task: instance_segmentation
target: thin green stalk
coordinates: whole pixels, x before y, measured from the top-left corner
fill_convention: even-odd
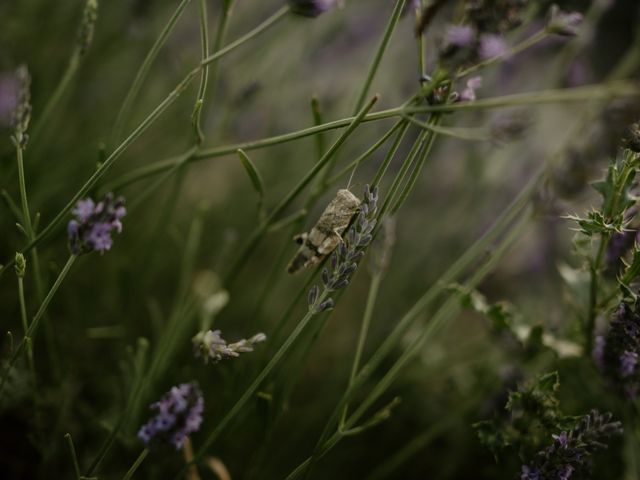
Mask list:
[[[382,219],[387,212],[393,201],[394,200],[400,186],[406,176],[408,171],[418,156],[429,136],[433,135],[432,133],[426,130],[420,132],[407,156],[403,162],[401,168],[395,176],[383,203],[378,212],[378,219]]]
[[[17,162],[22,213],[21,212],[22,222],[27,234],[27,241],[32,242],[35,237],[35,232],[31,218],[27,197],[25,174],[24,170],[23,149],[21,138],[16,138],[14,141],[16,148],[16,154]],[[37,301],[42,302],[44,295],[44,288],[40,265],[39,257],[36,247],[31,252],[32,269],[33,273]],[[48,346],[48,350],[52,365],[56,367],[58,363],[55,353],[55,347],[52,332],[45,318],[45,334]],[[33,353],[31,347],[29,350],[29,360],[32,367],[33,365]],[[35,380],[35,368],[33,371]]]
[[[33,231],[26,190],[26,185],[24,169],[23,154],[23,148],[21,145],[21,139],[17,138],[14,141],[16,149],[16,153],[18,172],[20,197],[21,203],[23,224],[28,235],[28,240],[32,240],[33,236]]]
[[[443,106],[437,105],[429,105],[409,107],[399,107],[381,111],[363,117],[362,122],[375,121],[405,114],[462,110],[476,110],[523,105],[541,106],[546,104],[565,102],[581,102],[587,100],[610,100],[617,97],[640,97],[640,88],[635,82],[617,81],[599,85],[562,89],[555,89],[511,95]],[[24,248],[23,253],[37,245],[60,224],[79,198],[83,196],[100,179],[115,160],[169,105],[200,69],[195,69],[142,123],[113,153],[49,225],[30,243]],[[240,148],[246,151],[282,143],[315,134],[319,132],[345,127],[353,122],[354,116],[328,123],[323,125],[260,140],[209,149],[201,150],[192,157],[190,161],[195,161],[234,153]],[[156,163],[128,174],[128,183],[172,168],[176,164],[175,160]],[[0,277],[15,261],[10,258],[0,270]]]
[[[461,308],[460,301],[455,293],[445,303],[434,316],[431,321],[421,333],[405,350],[395,363],[362,402],[356,410],[349,418],[345,425],[346,428],[352,428],[373,404],[389,387],[398,376],[400,372],[409,361],[423,349],[426,343],[442,324],[454,315],[455,311]],[[490,273],[494,270],[498,262],[504,255],[522,235],[522,233],[529,223],[529,215],[522,215],[518,222],[494,250],[485,264],[477,270],[465,284],[465,288],[473,289]]]
[[[134,477],[133,476],[148,454],[150,449],[146,448],[140,453],[140,454],[137,458],[133,464],[129,469],[123,478],[123,480],[129,480]]]
[[[14,351],[10,359],[0,382],[0,395],[1,395],[7,379],[12,368],[28,341],[32,341],[39,327],[40,321],[52,299],[78,256],[71,255],[70,256],[51,288],[47,294],[32,321],[23,339]]]
[[[437,135],[435,132],[431,132],[424,146],[421,154],[417,161],[407,182],[398,199],[391,209],[391,215],[395,215],[402,206],[413,189],[428,157],[430,153]],[[431,120],[430,118],[430,123],[437,126],[440,120],[440,116],[435,114]]]
[[[521,105],[542,106],[549,104],[565,102],[581,102],[589,100],[609,100],[616,97],[640,97],[640,88],[635,82],[617,81],[605,84],[564,89],[555,89],[524,93],[445,105],[425,105],[409,107],[397,107],[366,115],[361,122],[365,123],[410,114],[437,112],[449,112],[457,110],[477,110],[508,107]],[[297,131],[257,140],[199,150],[189,161],[193,162],[233,154],[239,149],[246,151],[259,149],[292,141],[323,132],[346,127],[352,123],[355,117],[349,117],[308,128]],[[176,162],[176,158],[172,158],[141,167],[125,174],[114,182],[115,185],[121,185],[130,184],[165,171],[173,167]]]
[[[377,187],[384,176],[387,170],[390,163],[394,157],[409,127],[409,123],[405,121],[401,120],[401,125],[400,130],[397,135],[392,145],[379,168],[371,184],[371,188]]]
[[[18,278],[18,292],[20,308],[21,318],[22,323],[25,337],[26,337],[29,328],[27,316],[25,299],[24,290],[24,284],[23,279],[20,275]],[[31,343],[27,347],[27,351],[29,367],[32,377],[35,383],[36,378],[36,374],[33,353],[33,349]]]
[[[29,251],[39,244],[58,227],[64,222],[68,213],[73,209],[78,200],[85,196],[113,165],[122,154],[180,95],[199,71],[199,67],[189,73],[167,97],[151,112],[129,136],[121,143],[97,169],[49,224],[31,241],[24,247],[23,252]],[[13,265],[14,260],[10,260],[0,271],[0,275],[8,268]]]
[[[456,76],[457,80],[464,77],[479,70],[509,58],[527,49],[545,39],[550,34],[544,29],[542,29],[501,54],[478,63],[459,72]]]
[[[30,141],[36,144],[43,130],[48,124],[49,119],[57,107],[69,87],[79,68],[81,58],[78,54],[78,51],[74,49],[74,53],[72,55],[65,71],[59,83],[43,109],[32,129],[30,136]]]
[[[268,363],[222,420],[217,423],[215,428],[206,438],[203,444],[194,457],[194,462],[199,461],[209,450],[213,443],[230,422],[233,420],[255,393],[264,380],[270,373],[295,342],[311,320],[315,315],[313,312],[309,311],[298,324],[291,334],[273,356]],[[323,301],[327,296],[326,290],[320,297],[319,302]],[[179,474],[176,479],[180,477]]]
[[[222,49],[226,34],[228,23],[235,0],[223,0],[223,5],[222,14],[219,20],[216,33],[216,37],[214,41],[213,51],[217,52]],[[211,85],[210,88],[211,92],[209,96],[212,98],[215,92],[218,70],[218,62],[214,61],[209,64],[210,80]]]
[[[71,436],[68,432],[64,436],[68,446],[72,460],[76,480],[81,480],[81,473],[77,458],[75,447]]]
[[[434,124],[426,123],[408,115],[403,115],[409,122],[423,129],[429,130],[438,134],[466,141],[486,141],[491,140],[491,134],[486,128],[478,127],[445,127]]]
[[[139,69],[127,94],[120,109],[115,121],[112,134],[111,143],[114,144],[119,141],[128,118],[134,102],[139,93],[152,65],[185,9],[191,0],[181,0],[178,6],[169,19],[161,33],[152,46]]]
[[[377,271],[372,275],[369,291],[366,302],[363,318],[353,362],[348,383],[348,389],[352,386],[359,369],[362,355],[374,309],[383,275],[381,271]],[[347,416],[349,404],[347,403],[344,407],[341,418],[340,425],[342,426]]]
[[[378,96],[374,96],[372,100],[368,103],[354,119],[350,125],[327,151],[323,156],[286,197],[282,199],[279,203],[272,211],[265,221],[260,224],[250,237],[241,251],[237,259],[225,277],[223,283],[228,286],[231,284],[252,253],[271,223],[273,223],[290,204],[325,166],[336,152],[360,124],[367,113],[374,105],[378,101]]]
[[[361,403],[354,413],[348,418],[343,427],[331,436],[329,434],[331,426],[335,423],[339,414],[356,390],[363,385],[364,381],[369,375],[369,363],[364,367],[356,378],[351,388],[347,390],[338,404],[329,420],[312,456],[300,465],[294,472],[303,473],[306,469],[308,474],[314,463],[342,438],[342,432],[351,429],[373,404],[390,386],[409,361],[423,349],[426,342],[443,322],[450,318],[461,308],[459,299],[457,294],[452,294],[449,298],[437,312],[423,331],[416,337],[373,389]],[[466,284],[467,288],[475,288],[495,267],[504,254],[521,235],[523,228],[527,226],[529,219],[525,216],[519,220],[517,225],[512,228],[510,233],[502,240],[486,263],[480,267]],[[420,301],[411,309],[413,319],[422,313],[422,308],[416,309]],[[295,478],[291,474],[288,478]]]
[[[216,61],[223,56],[229,53],[238,47],[262,33],[282,19],[289,13],[289,6],[283,6],[273,14],[249,32],[223,48],[202,60],[201,65],[204,66]]]
[[[201,127],[201,118],[207,86],[210,66],[205,66],[202,70],[196,101],[193,113],[193,124],[197,144],[201,144],[205,136]],[[201,47],[201,56],[202,60],[206,59],[209,55],[209,38],[206,0],[199,0],[199,8]],[[224,14],[221,18],[225,18]]]
[[[109,451],[116,437],[124,425],[130,417],[134,407],[143,389],[143,383],[146,377],[143,375],[145,368],[146,359],[149,343],[145,338],[139,338],[135,363],[135,375],[126,405],[123,411],[115,425],[101,446],[96,456],[87,470],[85,477],[91,476],[96,470]]]
[[[326,189],[330,185],[338,181],[344,174],[351,172],[351,175],[347,184],[348,186],[350,185],[354,174],[359,165],[373,155],[391,136],[397,130],[402,127],[403,121],[399,120],[377,141],[363,153],[326,182]]]
[[[595,326],[595,322],[597,314],[598,296],[600,271],[600,267],[602,263],[608,242],[608,235],[602,235],[600,239],[596,256],[590,268],[590,277],[589,300],[587,319],[585,326],[585,355],[590,357],[593,349],[593,337]]]
[[[543,166],[499,217],[489,230],[485,233],[451,265],[402,318],[361,370],[351,388],[347,389],[343,397],[343,403],[336,407],[335,412],[339,412],[357,387],[363,385],[370,376],[382,363],[402,337],[414,320],[434,302],[447,286],[457,279],[472,262],[485,253],[490,244],[498,238],[504,237],[504,233],[508,227],[522,212],[544,178],[545,167]],[[329,433],[330,421],[321,438],[325,438]]]
[[[395,6],[377,50],[358,97],[354,111],[354,114],[360,110],[361,110],[368,96],[372,81],[376,74],[383,56],[387,48],[394,30],[402,13],[405,2],[405,0],[397,0]]]

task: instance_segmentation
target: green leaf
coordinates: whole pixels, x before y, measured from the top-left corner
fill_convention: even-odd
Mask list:
[[[254,188],[257,191],[262,199],[264,195],[263,181],[259,172],[253,163],[247,155],[242,149],[238,149],[237,152],[243,166],[247,172]]]

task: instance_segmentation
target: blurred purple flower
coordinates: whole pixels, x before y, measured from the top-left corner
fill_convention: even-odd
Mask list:
[[[474,42],[476,35],[475,31],[471,26],[463,25],[449,25],[446,30],[445,39],[447,45],[463,48],[470,46]]]
[[[574,36],[578,34],[580,25],[583,20],[583,15],[578,12],[566,12],[561,10],[557,5],[553,5],[550,10],[548,23],[546,29],[548,33],[564,36]]]
[[[484,34],[480,36],[479,55],[482,60],[486,60],[492,58],[504,55],[507,51],[507,46],[502,36],[494,34]]]
[[[0,73],[0,126],[8,127],[11,125],[14,112],[18,105],[18,100],[20,88],[19,82],[15,74],[5,73]]]
[[[76,218],[68,223],[67,230],[71,252],[75,255],[97,251],[103,252],[111,248],[113,243],[111,236],[112,231],[121,232],[122,228],[121,220],[125,215],[124,199],[120,197],[114,199],[113,194],[109,193],[97,204],[89,198],[78,201],[72,213]]]
[[[459,99],[462,101],[472,101],[476,100],[476,90],[482,86],[482,77],[476,76],[469,79],[466,84],[466,88],[461,92]]]
[[[635,399],[640,385],[640,372],[637,367],[640,348],[640,314],[637,309],[637,304],[634,308],[629,303],[621,302],[614,313],[605,337],[596,338],[596,346],[594,350],[594,358],[603,376],[625,396],[629,399]]]
[[[162,442],[171,443],[177,450],[182,448],[187,435],[198,430],[202,422],[202,416],[204,409],[204,399],[197,383],[191,382],[172,387],[159,401],[149,406],[158,413],[138,430],[138,438],[147,446],[154,442]]]

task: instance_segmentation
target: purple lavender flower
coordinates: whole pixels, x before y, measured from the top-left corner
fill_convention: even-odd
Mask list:
[[[611,414],[601,414],[593,409],[590,414],[583,416],[572,430],[562,432],[558,435],[552,435],[553,443],[537,453],[531,464],[522,465],[520,480],[570,480],[574,475],[582,477],[591,469],[590,458],[595,451],[606,447],[604,440],[614,435],[622,433],[621,422],[611,421]]]
[[[507,46],[502,36],[494,34],[484,34],[480,36],[480,41],[478,53],[481,59],[484,60],[504,55],[507,51]]]
[[[460,48],[471,46],[475,42],[476,32],[472,27],[467,25],[449,25],[446,30],[445,37],[446,44],[452,46]]]
[[[113,194],[109,193],[97,204],[90,198],[78,201],[72,212],[76,219],[69,221],[67,230],[71,252],[76,255],[97,251],[103,252],[111,248],[113,244],[111,234],[114,230],[119,233],[123,230],[121,220],[125,215],[124,199],[120,197],[114,199]]]
[[[18,79],[15,74],[4,73],[0,73],[0,126],[10,127],[14,112],[18,106],[20,87]]]
[[[638,354],[635,352],[625,351],[619,356],[620,366],[620,376],[624,378],[632,376],[635,372],[638,360]]]
[[[466,84],[466,88],[461,92],[459,99],[462,101],[472,101],[476,100],[476,90],[482,86],[482,77],[476,76],[469,79]]]
[[[336,6],[338,0],[289,0],[289,4],[291,12],[297,15],[310,18],[314,18]]]
[[[183,445],[186,437],[199,429],[202,422],[202,416],[204,409],[204,399],[197,383],[191,382],[172,387],[170,391],[164,394],[160,401],[151,404],[150,408],[158,413],[141,427],[138,433],[138,438],[147,446],[153,443],[160,442],[171,443],[178,451]]]
[[[583,19],[583,15],[578,12],[566,12],[561,10],[557,5],[552,5],[549,15],[549,19],[546,28],[547,32],[553,34],[564,36],[576,36],[579,32],[579,27]]]
[[[604,376],[625,396],[630,399],[635,399],[640,385],[640,372],[637,367],[640,350],[640,314],[637,309],[637,305],[634,307],[622,301],[613,316],[606,334],[596,345],[598,349],[596,363]]]

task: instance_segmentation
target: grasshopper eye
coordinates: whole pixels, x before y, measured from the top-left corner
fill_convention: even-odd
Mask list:
[[[301,245],[304,243],[305,239],[305,235],[303,234],[299,234],[295,236],[294,236],[293,240],[295,240],[293,241],[299,245]]]

